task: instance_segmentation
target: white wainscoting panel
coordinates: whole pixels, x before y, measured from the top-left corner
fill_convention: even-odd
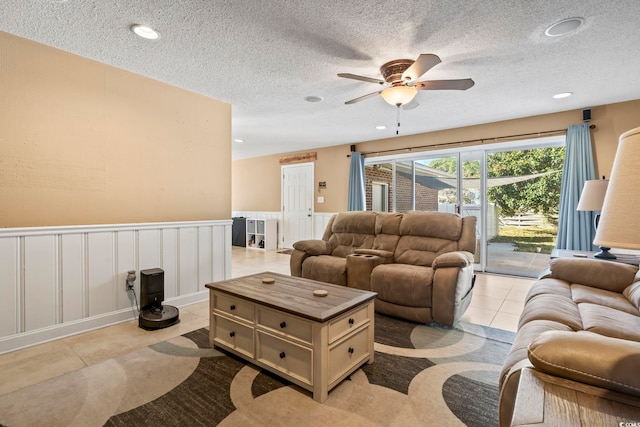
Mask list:
[[[61,246],[61,266],[62,268],[61,281],[64,285],[62,296],[62,306],[63,312],[62,319],[62,323],[79,320],[88,316],[88,309],[86,302],[85,250],[85,242],[83,234],[65,234],[60,236]]]
[[[22,304],[24,309],[24,329],[28,331],[37,329],[57,323],[58,298],[59,294],[57,236],[48,235],[46,236],[28,236],[24,238],[24,259],[29,262],[25,264],[24,273],[24,283]]]
[[[198,274],[198,253],[197,228],[193,227],[186,227],[179,230],[178,240],[179,252],[178,275],[178,281],[179,285],[178,290],[179,294],[196,292],[198,288],[197,286]]]
[[[2,293],[0,299],[0,336],[6,336],[15,333],[21,326],[20,320],[22,308],[20,265],[20,239],[16,238],[14,239],[0,239],[0,268],[1,276],[0,283]]]
[[[161,268],[165,271],[165,302],[178,306],[208,299],[205,283],[231,278],[231,220],[160,223],[0,229],[0,353],[136,318],[138,313],[133,294],[125,286],[128,270],[137,271],[134,289],[139,300],[140,269]]]
[[[136,231],[130,230],[125,231],[120,231],[116,233],[116,251],[117,255],[116,262],[116,271],[114,287],[116,291],[117,303],[117,308],[122,310],[132,307],[133,296],[126,288],[126,281],[128,270],[136,270],[136,265],[142,265],[136,262],[136,254],[140,252],[140,245],[136,245]],[[139,295],[139,288],[134,286],[136,295]],[[158,266],[161,264],[153,264]],[[148,233],[148,230],[143,230]]]
[[[316,213],[314,216],[314,239],[321,239],[323,235],[327,225],[330,219],[335,213]]]
[[[176,297],[180,295],[178,289],[178,262],[179,258],[178,245],[178,234],[179,230],[176,228],[171,229],[162,229],[162,257],[159,265],[163,266],[165,282],[165,297],[167,299]],[[225,255],[223,254],[222,258],[225,259]]]
[[[282,231],[282,219],[281,212],[263,211],[265,212],[253,211],[234,211],[232,214],[233,217],[240,217],[262,219],[277,219],[278,223],[277,237],[278,247],[279,249],[282,242],[281,229]],[[329,220],[335,213],[314,213],[313,220],[313,239],[321,239],[324,233],[324,231]]]

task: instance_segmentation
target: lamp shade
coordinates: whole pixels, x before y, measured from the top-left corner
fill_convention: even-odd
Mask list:
[[[413,100],[417,93],[417,88],[410,86],[399,85],[397,86],[393,86],[389,88],[382,91],[381,95],[386,102],[392,105],[397,106],[405,105]]]
[[[602,211],[603,204],[609,181],[605,179],[599,180],[589,180],[585,182],[577,208],[578,211]]]
[[[620,137],[607,191],[605,196],[599,224],[595,235],[594,244],[604,247],[630,249],[640,249],[640,215],[637,209],[640,204],[640,171],[638,167],[640,163],[640,128],[636,128],[623,133]]]

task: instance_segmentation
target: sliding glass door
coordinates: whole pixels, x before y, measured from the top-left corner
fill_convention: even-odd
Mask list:
[[[548,266],[550,253],[555,244],[561,173],[564,156],[564,138],[560,137],[546,142],[524,142],[487,146],[463,149],[453,152],[429,152],[402,158],[368,159],[365,168],[367,200],[367,210],[401,212],[412,210],[450,212],[477,218],[476,269],[489,272],[535,277]]]
[[[488,152],[486,157],[487,169],[487,248],[486,271],[531,276],[535,276],[548,267],[551,250],[555,247],[557,232],[557,220],[560,192],[561,173],[564,159],[564,146],[552,146],[535,148],[495,151]]]

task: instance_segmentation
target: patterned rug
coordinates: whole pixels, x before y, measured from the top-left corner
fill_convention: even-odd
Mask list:
[[[456,425],[489,426],[498,424],[498,373],[514,337],[513,333],[461,322],[455,329],[415,324],[376,314],[375,325],[375,362],[358,370],[331,391],[326,402],[321,404],[313,400],[310,393],[240,359],[209,347],[208,330],[204,328],[0,397],[0,424],[8,426],[101,426],[328,426],[452,426]]]

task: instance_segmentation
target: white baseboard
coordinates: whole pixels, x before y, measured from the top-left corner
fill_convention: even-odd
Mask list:
[[[21,349],[86,332],[121,323],[133,320],[137,320],[138,310],[133,308],[129,308],[109,313],[95,316],[44,328],[37,330],[13,335],[8,337],[0,338],[0,354]],[[166,300],[165,303],[178,307],[190,305],[199,302],[208,300],[209,296],[209,291],[207,290]]]

